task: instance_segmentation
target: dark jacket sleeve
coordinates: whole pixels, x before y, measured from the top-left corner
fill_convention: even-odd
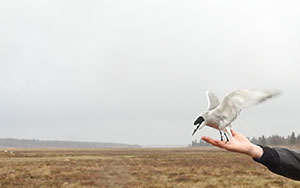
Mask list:
[[[300,182],[300,151],[277,147],[278,148],[272,148],[265,146],[261,146],[264,152],[263,155],[259,158],[257,159],[253,158],[255,161],[264,165],[271,171],[275,173],[295,180],[299,180]]]

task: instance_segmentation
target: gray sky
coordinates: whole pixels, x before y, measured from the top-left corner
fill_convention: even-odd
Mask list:
[[[245,1],[185,0],[148,1],[142,0],[129,1],[117,0],[98,1],[58,0],[34,0],[23,1],[0,1],[0,137],[29,138],[57,140],[66,140],[116,142],[147,145],[160,144],[189,144],[194,139],[206,135],[219,139],[219,132],[206,127],[191,138],[194,120],[207,106],[205,91],[209,90],[216,93],[221,99],[232,90],[243,88],[276,88],[284,91],[282,96],[242,112],[240,118],[232,124],[237,130],[248,136],[280,134],[286,136],[292,132],[300,133],[299,116],[300,110],[299,91],[300,71],[300,2],[296,0],[292,1],[260,0]]]

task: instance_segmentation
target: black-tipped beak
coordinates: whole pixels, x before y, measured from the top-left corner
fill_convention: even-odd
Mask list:
[[[192,134],[192,137],[198,129],[200,125],[198,125],[196,129],[195,128]]]

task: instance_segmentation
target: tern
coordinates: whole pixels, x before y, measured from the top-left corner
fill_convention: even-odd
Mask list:
[[[222,103],[220,103],[217,97],[211,92],[207,91],[206,93],[208,104],[207,110],[201,112],[199,117],[195,120],[194,125],[194,130],[192,136],[194,135],[196,131],[201,129],[206,125],[219,130],[221,137],[222,142],[223,140],[222,132],[225,136],[227,141],[229,141],[228,136],[232,139],[233,138],[230,129],[232,127],[231,124],[237,117],[242,109],[254,106],[276,96],[280,95],[281,92],[279,90],[249,89],[244,89],[240,90],[236,90],[229,94],[223,99]]]

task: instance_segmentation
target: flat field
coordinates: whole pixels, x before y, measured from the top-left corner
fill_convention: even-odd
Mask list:
[[[208,188],[250,188],[259,187],[264,188],[269,187],[275,188],[300,187],[300,182],[281,177],[270,172],[263,166],[254,162],[250,157],[215,149],[198,149],[107,149],[85,150],[14,150],[14,153],[0,151],[0,188],[11,187],[15,188],[20,187],[78,187],[89,188],[93,187],[118,188]]]

